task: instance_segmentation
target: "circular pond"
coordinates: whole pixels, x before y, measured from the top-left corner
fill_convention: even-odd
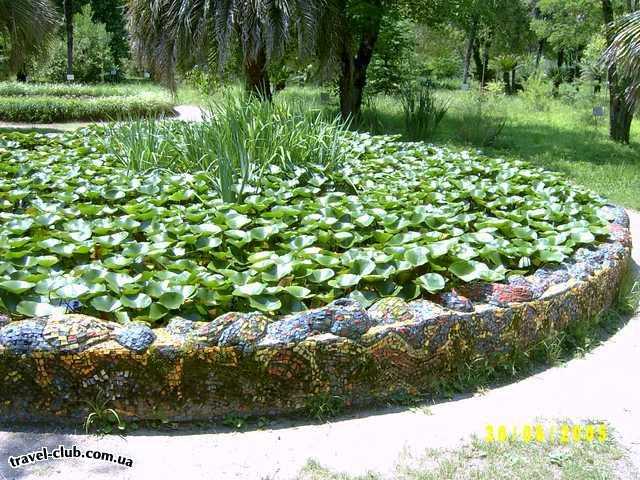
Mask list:
[[[493,362],[587,316],[597,314],[611,303],[629,257],[630,242],[626,215],[595,194],[523,162],[364,135],[344,135],[338,157],[304,162],[276,162],[252,166],[244,184],[225,190],[223,164],[210,171],[136,170],[103,141],[113,133],[98,128],[61,135],[14,134],[0,137],[0,306],[5,313],[0,331],[0,374],[7,384],[0,396],[0,417],[27,419],[82,416],[81,401],[104,393],[125,416],[151,419],[161,410],[166,418],[182,420],[236,414],[267,414],[300,409],[315,395],[339,396],[347,403],[362,403],[402,392],[426,391],[464,361],[480,355]]]

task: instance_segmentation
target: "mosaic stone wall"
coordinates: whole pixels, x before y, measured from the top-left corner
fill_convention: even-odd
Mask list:
[[[447,377],[460,362],[480,354],[496,362],[515,348],[525,348],[555,329],[560,331],[570,323],[598,313],[611,304],[629,260],[631,245],[628,218],[622,209],[610,208],[617,219],[610,225],[611,240],[593,249],[579,249],[571,260],[557,266],[541,268],[530,276],[513,278],[502,284],[474,284],[431,300],[404,301],[398,298],[385,298],[366,310],[353,300],[341,299],[319,309],[272,320],[261,314],[227,313],[210,322],[194,322],[176,317],[164,328],[152,329],[142,324],[122,325],[76,314],[16,321],[0,316],[0,420],[7,422],[84,419],[87,400],[93,400],[102,392],[125,418],[188,420],[215,418],[229,414],[266,415],[300,410],[315,395],[338,395],[348,404],[361,404],[402,392],[407,393],[428,392],[437,381]]]

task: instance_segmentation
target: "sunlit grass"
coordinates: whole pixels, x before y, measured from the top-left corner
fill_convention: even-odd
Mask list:
[[[637,478],[637,471],[620,445],[611,437],[604,440],[561,443],[557,441],[545,442],[514,440],[490,443],[478,438],[458,449],[431,449],[416,457],[406,456],[400,459],[397,468],[392,477],[371,473],[360,476],[353,476],[328,470],[313,460],[309,461],[297,478],[299,480],[381,480],[386,477],[401,480],[507,480],[525,478],[535,480],[597,480],[608,479],[631,480]]]

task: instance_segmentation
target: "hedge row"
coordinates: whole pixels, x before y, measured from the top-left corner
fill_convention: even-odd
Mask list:
[[[174,114],[173,106],[170,100],[157,95],[141,95],[133,97],[97,97],[91,98],[44,96],[29,97],[19,96],[0,97],[0,120],[15,122],[47,123],[83,120],[91,121],[106,120],[113,120],[146,117],[152,117]]]

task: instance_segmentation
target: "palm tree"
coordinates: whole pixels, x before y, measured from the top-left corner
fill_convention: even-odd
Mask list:
[[[0,37],[8,38],[8,65],[11,72],[19,71],[27,58],[37,52],[55,31],[59,23],[57,11],[49,0],[0,0]]]
[[[627,88],[628,98],[635,103],[640,95],[640,11],[636,11],[623,17],[613,26],[611,43],[604,55],[604,59],[609,66],[616,65],[620,73],[627,81]]]
[[[640,97],[640,11],[637,11],[640,6],[640,2],[636,0],[627,0],[628,13],[614,22],[614,10],[611,0],[602,0],[605,23],[608,29],[607,33],[608,47],[603,55],[603,60],[608,68],[610,99],[610,135],[613,140],[623,143],[629,143],[630,137],[630,130],[636,104]]]
[[[147,66],[165,83],[175,89],[174,71],[179,63],[205,57],[222,68],[227,62],[235,40],[240,49],[247,90],[264,98],[271,99],[271,88],[267,67],[272,60],[282,55],[294,32],[298,34],[300,47],[308,53],[315,37],[316,19],[325,0],[129,0],[128,11],[128,23],[131,34],[133,51],[139,61]]]

